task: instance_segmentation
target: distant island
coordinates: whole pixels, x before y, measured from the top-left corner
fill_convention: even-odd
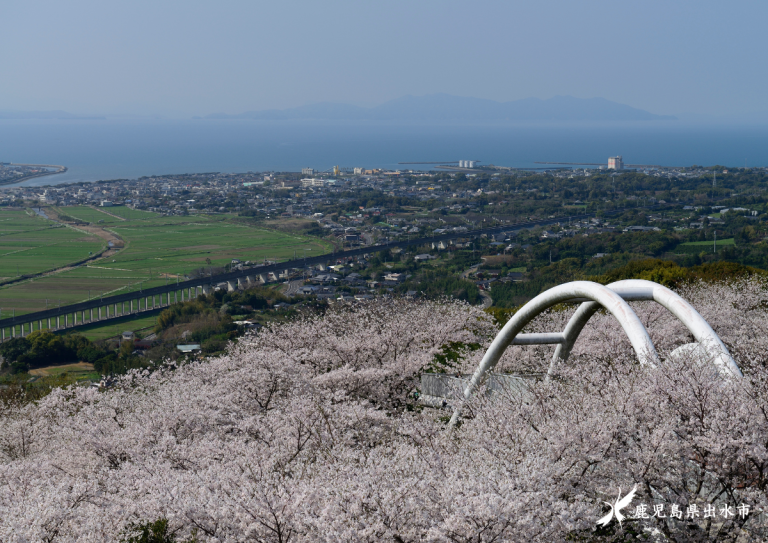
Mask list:
[[[326,102],[279,110],[250,111],[238,114],[217,113],[202,117],[208,119],[306,120],[363,120],[386,121],[451,121],[468,122],[491,121],[643,121],[676,120],[675,116],[659,115],[602,98],[581,99],[569,96],[557,96],[546,100],[531,98],[507,102],[501,102],[485,99],[453,96],[446,94],[432,94],[423,96],[407,95],[374,107],[368,108],[345,104]]]
[[[0,120],[104,120],[105,116],[83,115],[74,114],[58,110],[51,111],[0,111]]]

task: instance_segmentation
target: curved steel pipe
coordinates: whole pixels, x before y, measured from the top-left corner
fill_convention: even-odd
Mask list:
[[[554,287],[537,296],[515,313],[495,338],[472,377],[464,392],[464,397],[469,398],[475,389],[498,362],[506,349],[524,327],[543,311],[557,304],[574,299],[586,298],[603,307],[614,315],[621,325],[631,342],[640,362],[654,364],[658,363],[658,356],[645,328],[635,313],[620,295],[608,288],[597,283],[585,281],[577,281]],[[453,425],[457,422],[460,412],[457,406],[449,424]]]
[[[713,355],[713,360],[723,373],[737,377],[743,377],[740,369],[718,336],[700,314],[686,301],[668,288],[648,280],[622,280],[606,286],[586,281],[578,281],[557,286],[537,296],[522,307],[507,323],[493,341],[464,391],[464,399],[469,398],[476,388],[496,365],[509,345],[558,343],[547,376],[547,380],[555,369],[558,362],[568,358],[575,342],[586,324],[598,309],[603,307],[614,315],[626,333],[641,363],[655,365],[659,361],[657,352],[646,330],[626,301],[655,301],[667,309],[684,324],[704,349]],[[585,300],[571,318],[562,334],[520,334],[521,330],[543,311],[556,304],[575,300]],[[455,425],[460,414],[458,406],[454,411],[449,426]]]
[[[612,283],[607,286],[621,295],[624,299],[635,300],[652,300],[663,306],[682,322],[705,351],[712,354],[714,363],[724,372],[737,377],[743,377],[742,373],[726,347],[708,323],[686,300],[662,285],[648,280],[630,279]],[[590,318],[600,307],[594,302],[585,302],[575,312],[564,331],[565,341],[556,348],[547,375],[547,379],[553,373],[559,361],[567,359],[577,338]],[[642,291],[647,290],[646,296],[631,295]]]

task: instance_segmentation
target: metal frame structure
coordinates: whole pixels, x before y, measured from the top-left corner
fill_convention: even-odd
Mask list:
[[[742,378],[742,373],[725,346],[715,332],[697,311],[681,297],[662,285],[647,280],[623,280],[606,286],[586,281],[578,281],[559,285],[537,296],[516,312],[498,334],[485,354],[464,392],[464,399],[469,398],[477,387],[485,380],[510,345],[529,345],[552,344],[557,345],[546,379],[552,375],[559,361],[567,359],[579,335],[590,318],[602,307],[617,319],[630,340],[640,363],[655,366],[660,360],[647,331],[626,301],[655,301],[667,309],[685,325],[705,352],[709,354],[722,374]],[[563,302],[582,302],[562,333],[543,333],[521,334],[523,328],[546,309]],[[457,405],[450,423],[451,427],[457,422],[460,412]]]

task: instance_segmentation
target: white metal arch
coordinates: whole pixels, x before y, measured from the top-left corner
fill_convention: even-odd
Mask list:
[[[645,328],[635,313],[621,296],[612,290],[597,283],[585,281],[576,281],[554,287],[535,297],[514,314],[498,334],[485,354],[464,392],[464,397],[468,398],[485,377],[496,365],[507,347],[512,344],[563,344],[566,340],[565,334],[519,334],[524,327],[543,311],[561,302],[585,299],[605,308],[617,319],[630,340],[640,362],[655,365],[658,361],[658,356]],[[455,409],[450,425],[458,421],[459,410]]]
[[[537,296],[522,307],[507,323],[498,334],[485,354],[464,392],[464,397],[469,398],[476,388],[496,365],[509,345],[558,344],[547,377],[553,372],[558,360],[566,360],[576,340],[590,317],[602,306],[618,320],[628,337],[641,364],[655,365],[659,361],[657,352],[645,328],[626,301],[654,300],[671,312],[689,329],[701,346],[714,355],[714,361],[723,371],[738,377],[743,375],[725,346],[709,325],[691,305],[669,289],[651,281],[639,280],[624,280],[606,286],[586,281],[578,281],[557,286]],[[521,330],[543,311],[559,303],[577,300],[584,301],[571,318],[563,333],[520,334]],[[457,406],[450,421],[451,426],[457,422],[460,412]]]
[[[725,373],[729,373],[737,377],[743,377],[740,369],[719,337],[701,315],[684,299],[666,287],[652,281],[631,279],[612,283],[607,286],[626,300],[635,301],[647,300],[657,302],[668,310],[684,324],[707,353],[711,355],[715,364]],[[570,320],[563,333],[565,341],[557,345],[547,376],[551,375],[559,361],[567,359],[574,344],[586,323],[599,308],[597,303],[589,301],[581,304]]]

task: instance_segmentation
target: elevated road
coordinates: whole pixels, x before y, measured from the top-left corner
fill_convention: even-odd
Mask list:
[[[593,214],[580,214],[524,223],[506,224],[463,232],[454,232],[370,246],[262,266],[258,266],[217,275],[201,277],[172,284],[83,302],[8,318],[0,319],[0,341],[20,335],[24,336],[36,329],[61,330],[134,314],[138,314],[192,299],[202,293],[207,294],[213,286],[226,282],[230,291],[241,285],[261,284],[260,276],[267,278],[270,273],[278,274],[293,269],[298,269],[398,247],[403,248],[447,241],[458,238],[475,237],[522,230],[564,222],[591,218]]]

